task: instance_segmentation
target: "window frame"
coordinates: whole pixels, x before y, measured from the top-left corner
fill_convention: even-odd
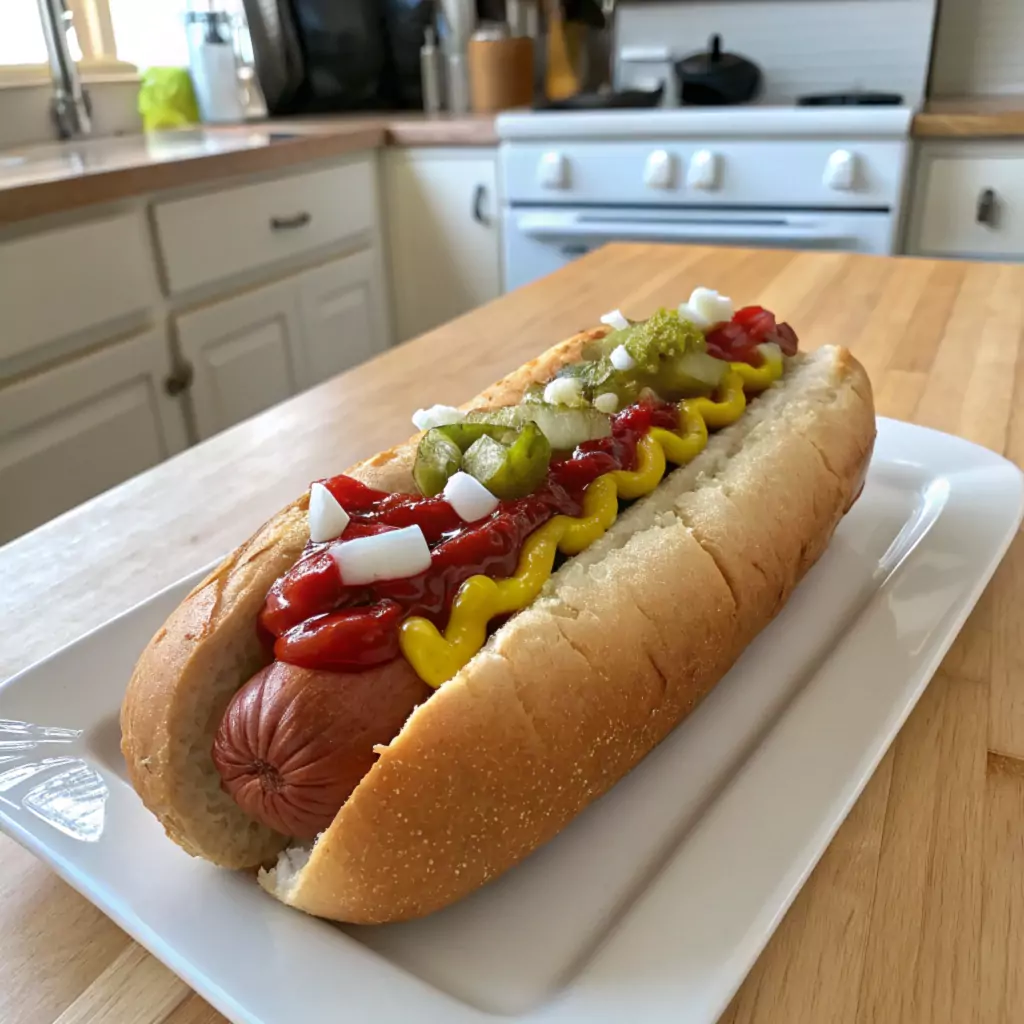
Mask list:
[[[138,69],[135,65],[118,59],[112,19],[108,0],[65,0],[67,8],[71,12],[82,56],[77,65],[84,82],[138,79]],[[0,65],[0,88],[39,85],[50,81],[50,66],[44,62],[35,64]]]

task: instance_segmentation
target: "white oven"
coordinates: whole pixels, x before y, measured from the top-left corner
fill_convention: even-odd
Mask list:
[[[606,113],[517,113],[498,117],[503,188],[504,288],[516,288],[607,242],[618,241],[853,251],[883,253],[894,251],[906,169],[910,112],[904,108],[819,109],[807,108],[728,108],[722,111],[692,109]]]

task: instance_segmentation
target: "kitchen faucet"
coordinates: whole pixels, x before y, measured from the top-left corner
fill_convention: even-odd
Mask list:
[[[91,112],[88,96],[82,86],[77,67],[71,56],[67,34],[72,22],[72,14],[66,10],[64,0],[37,0],[47,48],[54,91],[52,114],[60,139],[70,139],[92,134]]]

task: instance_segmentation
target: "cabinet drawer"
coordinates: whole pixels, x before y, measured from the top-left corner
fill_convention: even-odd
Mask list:
[[[361,161],[155,205],[154,215],[170,293],[180,292],[334,243],[373,227],[376,205],[371,161]]]
[[[164,330],[154,329],[0,388],[0,495],[0,545],[7,541],[174,454],[187,446],[185,422],[180,403],[167,395],[163,384],[170,370],[170,349]]]
[[[4,320],[0,332],[0,361],[27,354],[31,349],[146,309],[156,295],[155,270],[142,213],[134,212],[14,239],[0,243],[0,308]]]
[[[976,255],[1018,257],[1024,255],[1024,152],[1017,155],[955,156],[934,156],[925,162],[919,184],[923,191],[917,236],[921,254],[952,256]]]

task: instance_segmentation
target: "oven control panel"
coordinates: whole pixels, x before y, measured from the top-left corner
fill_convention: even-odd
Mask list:
[[[501,145],[506,203],[552,202],[712,206],[722,205],[891,209],[899,205],[907,151],[906,143],[896,140],[859,140],[850,143],[841,139],[718,140],[700,141],[568,141],[556,146],[539,141]]]

